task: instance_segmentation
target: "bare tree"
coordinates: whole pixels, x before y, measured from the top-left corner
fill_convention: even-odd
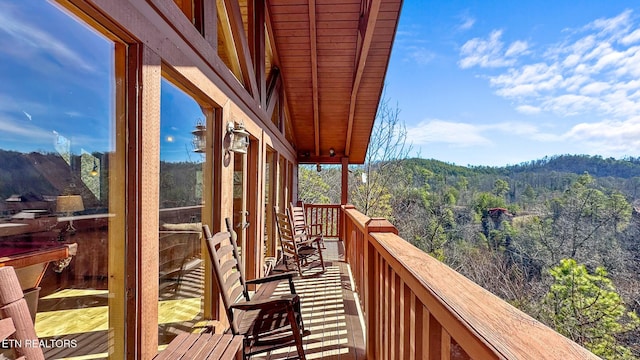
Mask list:
[[[390,218],[392,214],[391,201],[391,187],[397,182],[399,173],[402,167],[402,160],[407,158],[412,146],[406,142],[407,131],[404,122],[399,118],[400,110],[397,106],[393,107],[389,104],[389,100],[384,96],[379,106],[371,136],[364,164],[360,166],[352,166],[350,170],[350,200],[364,215],[375,216],[381,216]]]

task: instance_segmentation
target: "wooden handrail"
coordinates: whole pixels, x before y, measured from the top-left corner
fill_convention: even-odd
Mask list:
[[[393,225],[383,219],[372,219],[360,213],[350,205],[342,206],[343,218],[343,230],[347,260],[350,265],[365,317],[366,329],[367,359],[598,359],[594,354],[497,297],[455,271],[399,237]]]

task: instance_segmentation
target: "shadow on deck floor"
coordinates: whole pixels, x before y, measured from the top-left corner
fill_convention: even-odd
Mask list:
[[[322,274],[319,264],[311,264],[310,268],[303,272],[303,277],[294,279],[296,290],[301,298],[304,326],[311,331],[311,335],[304,339],[304,348],[307,359],[335,359],[348,360],[365,358],[365,350],[363,330],[357,297],[353,290],[348,265],[343,260],[342,242],[329,240],[325,241],[327,248],[324,252],[326,272]],[[295,347],[274,352],[265,356],[254,356],[253,359],[285,359],[289,356],[296,356]],[[275,292],[288,293],[288,285],[281,283]]]
[[[294,278],[296,289],[300,296],[305,327],[311,331],[311,335],[304,339],[304,346],[307,359],[323,359],[338,360],[365,359],[365,350],[363,329],[357,296],[353,291],[348,264],[344,262],[342,241],[328,239],[324,253],[326,272],[322,274],[319,264],[313,264],[303,272],[303,277]],[[45,351],[46,359],[105,359],[107,350],[107,328],[108,308],[106,304],[106,291],[84,290],[80,295],[74,290],[63,290],[49,298],[40,300],[43,313],[39,312],[36,328],[44,339],[64,339],[75,342],[78,346],[71,348],[53,348]],[[202,284],[203,272],[195,271],[181,292],[171,300],[160,301],[160,311],[164,332],[171,332],[166,336],[182,331],[189,331],[188,326],[198,322],[200,304],[198,294]],[[261,356],[255,356],[251,359],[269,360],[284,359],[296,355],[295,349],[282,349],[274,353]],[[179,321],[172,322],[170,318],[178,316],[169,309],[181,308]],[[288,285],[282,283],[275,291],[289,292]],[[79,298],[85,298],[81,309],[74,309]],[[88,319],[98,322],[90,329],[84,329],[90,325]],[[61,331],[66,335],[49,337]],[[163,312],[163,304],[171,305]],[[185,319],[187,314],[194,319]]]

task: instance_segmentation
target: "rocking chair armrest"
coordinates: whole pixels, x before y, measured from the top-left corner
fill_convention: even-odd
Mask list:
[[[313,243],[317,243],[322,242],[322,236],[313,236],[312,238],[307,240],[295,242],[299,246],[309,246],[313,244]]]
[[[274,298],[270,298],[247,301],[234,304],[231,305],[230,308],[244,311],[254,310],[271,309],[276,309],[281,308],[283,309],[289,305],[292,305],[299,301],[299,296],[296,294],[287,294]]]
[[[275,274],[260,278],[248,280],[246,280],[246,284],[261,284],[269,282],[285,280],[285,279],[290,280],[297,274],[294,272],[287,272],[285,273]]]

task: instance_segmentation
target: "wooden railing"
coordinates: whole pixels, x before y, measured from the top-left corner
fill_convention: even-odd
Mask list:
[[[399,237],[396,228],[385,219],[372,219],[360,213],[351,205],[342,206],[342,231],[347,261],[349,262],[365,317],[367,359],[591,359],[598,359],[595,355],[497,297]]]
[[[331,238],[340,238],[341,222],[341,205],[337,204],[306,204],[304,205],[306,213],[307,224],[322,224],[323,228],[323,236]]]

